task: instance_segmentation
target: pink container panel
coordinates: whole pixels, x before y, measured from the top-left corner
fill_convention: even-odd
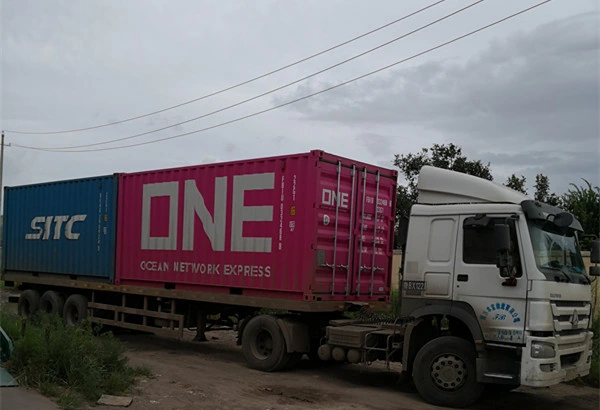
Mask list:
[[[317,215],[317,238],[318,260],[312,292],[329,294],[333,299],[356,300],[373,300],[388,299],[391,281],[390,275],[393,253],[393,231],[397,173],[393,171],[344,159],[333,158],[320,162]],[[375,203],[379,204],[376,210]]]
[[[390,284],[396,172],[360,163],[317,151],[305,154],[120,175],[119,188],[116,284],[172,288],[186,290],[313,301],[317,300],[387,300]],[[380,204],[375,215],[375,201]]]
[[[252,294],[249,290],[292,292],[288,297],[300,299],[309,286],[312,254],[311,247],[314,203],[313,192],[317,161],[311,153],[297,156],[281,157],[127,174],[122,174],[120,178],[118,246],[116,282],[120,284],[147,282],[155,282],[182,289],[206,290],[211,287],[222,287],[234,293]]]

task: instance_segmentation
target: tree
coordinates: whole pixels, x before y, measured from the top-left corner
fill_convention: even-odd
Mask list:
[[[435,144],[430,148],[424,148],[419,152],[415,154],[411,153],[404,155],[395,155],[394,165],[397,166],[407,182],[407,186],[398,186],[396,215],[398,220],[403,217],[408,217],[410,212],[410,208],[417,200],[418,195],[417,186],[418,174],[423,166],[428,165],[451,170],[476,176],[489,180],[493,179],[490,169],[490,164],[485,164],[478,160],[469,160],[463,155],[460,147],[451,143],[447,145],[441,144]]]
[[[534,199],[537,201],[543,202],[555,206],[559,206],[560,202],[560,198],[555,194],[550,192],[550,187],[549,178],[542,174],[536,174],[536,181],[534,186],[535,190]]]
[[[573,183],[569,184],[572,188],[567,191],[567,193],[563,194],[561,199],[563,208],[575,215],[581,224],[586,234],[600,236],[600,188],[597,186],[593,187],[590,182],[582,178],[586,186],[578,186]],[[589,249],[591,240],[586,240],[582,242],[582,248]]]
[[[507,180],[505,184],[504,185],[516,191],[520,192],[527,195],[527,191],[525,187],[526,179],[522,174],[520,178],[518,177],[514,174],[512,174]]]

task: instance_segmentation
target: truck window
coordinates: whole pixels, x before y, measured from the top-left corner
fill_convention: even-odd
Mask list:
[[[484,264],[495,265],[497,261],[494,238],[494,225],[497,223],[502,223],[506,220],[503,218],[493,218],[488,226],[475,228],[468,226],[463,226],[463,262],[467,264]],[[522,274],[517,238],[517,233],[514,221],[509,221],[511,244],[511,255],[517,272],[515,276],[520,277]]]

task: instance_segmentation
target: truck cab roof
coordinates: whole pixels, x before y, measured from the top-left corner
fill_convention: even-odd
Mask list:
[[[418,199],[418,203],[425,204],[447,204],[470,203],[503,203],[520,204],[524,201],[531,200],[531,198],[521,193],[507,187],[482,178],[458,172],[430,166],[423,166],[420,172],[417,187],[419,192]]]

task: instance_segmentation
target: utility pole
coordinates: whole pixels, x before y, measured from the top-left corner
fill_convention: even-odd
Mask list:
[[[5,134],[3,129],[1,134],[0,151],[0,207],[2,206],[3,202],[3,176],[4,154],[4,148]],[[3,208],[4,207],[0,208],[0,214],[3,214]]]
[[[5,133],[3,129],[1,133],[0,150],[0,215],[3,215],[3,190],[4,188],[3,183],[3,179],[4,157],[5,137]],[[10,146],[10,144],[9,144],[5,146]]]

